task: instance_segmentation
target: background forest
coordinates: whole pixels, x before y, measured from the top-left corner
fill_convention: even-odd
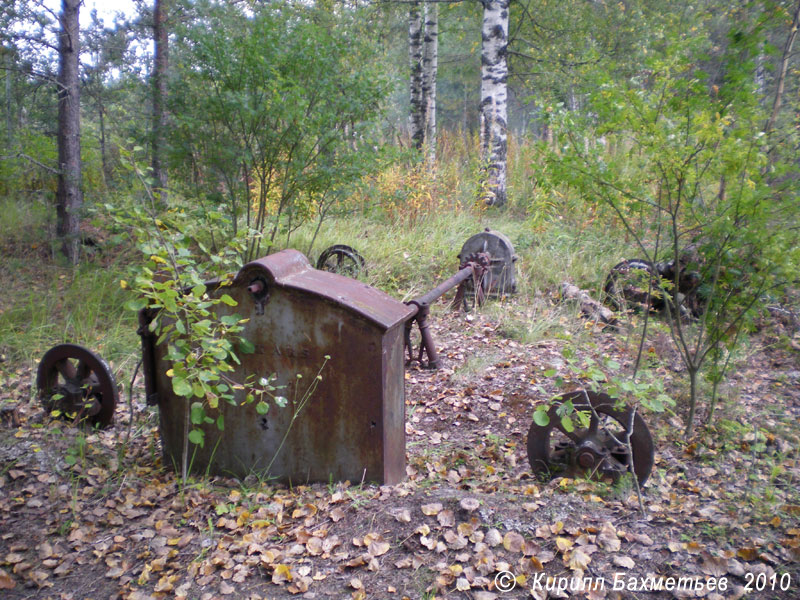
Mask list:
[[[496,347],[465,358],[451,334],[463,325],[451,321],[443,345],[465,390],[501,364],[527,360],[543,372],[527,379],[547,400],[556,390],[543,379],[602,387],[630,401],[662,427],[658,439],[690,461],[706,447],[721,455],[734,447],[731,469],[744,474],[727,502],[749,506],[747,527],[727,522],[707,538],[729,539],[738,558],[795,573],[799,543],[796,454],[800,400],[793,391],[756,409],[742,400],[741,372],[793,389],[800,383],[798,322],[800,94],[799,1],[625,0],[254,1],[171,0],[135,1],[135,12],[104,19],[77,1],[3,0],[0,9],[0,275],[0,406],[33,403],[32,372],[45,350],[62,341],[82,344],[105,356],[124,385],[136,376],[139,348],[136,309],[156,306],[173,316],[191,343],[173,355],[173,391],[208,405],[229,392],[221,375],[232,358],[238,322],[209,321],[203,281],[237,271],[245,262],[285,248],[297,248],[314,262],[322,249],[339,242],[356,248],[368,261],[360,279],[406,301],[454,273],[462,241],[487,226],[507,234],[518,251],[519,294],[481,309],[481,330],[531,358],[500,356]],[[688,292],[678,277],[649,291],[666,299],[659,313],[618,310],[620,342],[598,341],[598,321],[581,319],[579,306],[560,297],[563,283],[573,283],[603,302],[607,273],[623,259],[681,265],[697,279]],[[141,443],[128,459],[152,454],[153,418],[130,386],[124,445]],[[455,592],[456,582],[436,567],[416,595]],[[87,469],[85,434],[71,430],[68,469]],[[410,461],[422,476],[454,479],[421,449]],[[236,512],[253,489],[230,501],[213,499],[216,516]],[[0,589],[29,577],[6,558]],[[511,461],[515,446],[480,441],[499,461]],[[407,396],[432,394],[433,381],[419,376]],[[771,529],[755,541],[737,539],[751,523]],[[122,576],[125,585],[146,584],[141,564]],[[660,474],[664,505],[673,481]],[[526,402],[521,419],[529,421],[538,402]],[[182,495],[189,477],[184,463],[179,484]],[[557,546],[569,570],[574,555]],[[76,530],[77,516],[58,535]]]

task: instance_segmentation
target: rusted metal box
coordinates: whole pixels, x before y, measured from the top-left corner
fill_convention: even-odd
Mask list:
[[[221,431],[214,425],[205,426],[205,446],[188,445],[192,470],[241,477],[265,471],[272,461],[269,475],[298,484],[315,481],[342,480],[396,483],[405,478],[405,434],[403,325],[414,313],[414,309],[359,281],[312,268],[303,254],[287,249],[243,266],[231,286],[221,289],[238,303],[235,307],[220,306],[219,314],[236,314],[249,319],[241,336],[254,344],[255,353],[239,355],[242,363],[231,376],[237,381],[274,375],[289,403],[284,409],[272,404],[266,415],[257,414],[255,403],[242,405],[244,392],[238,392],[237,406],[220,403],[225,428]],[[174,394],[167,372],[166,346],[144,338],[148,392],[159,405],[161,433],[165,460],[180,466],[186,429],[187,407],[192,401]],[[327,354],[329,358],[316,391],[292,424],[292,414],[306,389],[318,374]]]

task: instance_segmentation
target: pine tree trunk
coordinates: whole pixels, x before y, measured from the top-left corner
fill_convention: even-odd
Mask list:
[[[62,0],[62,10],[60,14],[58,96],[58,149],[59,171],[56,201],[57,209],[57,234],[62,242],[62,252],[72,264],[77,264],[79,257],[79,212],[83,202],[81,183],[80,103],[79,90],[79,9],[81,0]]]
[[[427,153],[427,158],[430,166],[434,165],[436,158],[436,145],[437,141],[436,122],[436,92],[438,61],[438,16],[439,12],[438,5],[434,3],[427,7],[425,22],[423,62],[423,94],[425,110],[424,122],[425,126],[424,143]]]
[[[168,178],[163,156],[164,156],[166,123],[167,73],[169,62],[168,29],[166,25],[167,5],[168,0],[156,0],[154,8],[154,35],[155,51],[153,75],[153,102],[152,165],[153,173],[159,191],[162,204],[166,203],[167,195]]]
[[[481,68],[482,75],[480,112],[481,130],[481,149],[482,159],[486,173],[486,183],[483,200],[489,205],[502,206],[506,201],[507,157],[507,79],[508,75],[507,56],[509,14],[509,0],[482,0],[484,11],[482,33],[482,45]]]
[[[425,113],[423,90],[423,22],[421,4],[416,2],[409,6],[409,50],[410,72],[410,111],[409,130],[412,146],[419,150],[423,148],[425,133],[424,119]],[[423,3],[422,8],[426,7]]]

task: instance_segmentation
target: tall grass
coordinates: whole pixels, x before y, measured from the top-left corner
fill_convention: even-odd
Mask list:
[[[51,215],[36,202],[16,203],[4,199],[0,203],[7,211],[0,209],[0,229],[3,233],[0,297],[0,351],[13,361],[35,364],[47,349],[58,343],[71,342],[85,345],[112,361],[128,362],[132,353],[137,352],[135,316],[124,308],[125,294],[119,284],[125,265],[125,258],[102,253],[74,268],[67,266],[51,248]],[[13,227],[11,219],[17,219],[22,227]]]

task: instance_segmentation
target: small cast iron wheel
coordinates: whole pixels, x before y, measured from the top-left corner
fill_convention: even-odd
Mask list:
[[[614,266],[609,273],[604,286],[607,302],[617,310],[626,310],[630,309],[641,310],[663,307],[663,299],[659,297],[663,292],[661,288],[661,279],[656,269],[649,261],[637,259],[623,261]]]
[[[336,244],[324,250],[317,261],[316,268],[353,278],[357,278],[362,273],[366,274],[366,264],[364,258],[354,249],[348,245]]]
[[[617,400],[603,393],[577,391],[560,396],[549,409],[549,424],[543,427],[532,422],[527,439],[527,451],[532,470],[535,474],[549,477],[560,474],[571,476],[581,473],[617,480],[624,473],[634,471],[640,485],[644,484],[651,472],[654,460],[654,448],[652,438],[644,421],[637,412],[634,417],[630,441],[632,456],[626,445],[627,435],[632,409],[628,407],[617,408]],[[576,411],[586,411],[590,413],[589,428],[581,428],[575,415],[570,419],[576,428],[570,433],[563,425],[557,411],[559,406],[571,399]]]
[[[107,362],[91,351],[81,346],[73,344],[62,344],[52,348],[46,352],[39,365],[36,380],[39,399],[46,410],[50,412],[57,410],[65,417],[87,422],[90,426],[105,427],[112,423],[114,411],[118,400],[117,383]]]

